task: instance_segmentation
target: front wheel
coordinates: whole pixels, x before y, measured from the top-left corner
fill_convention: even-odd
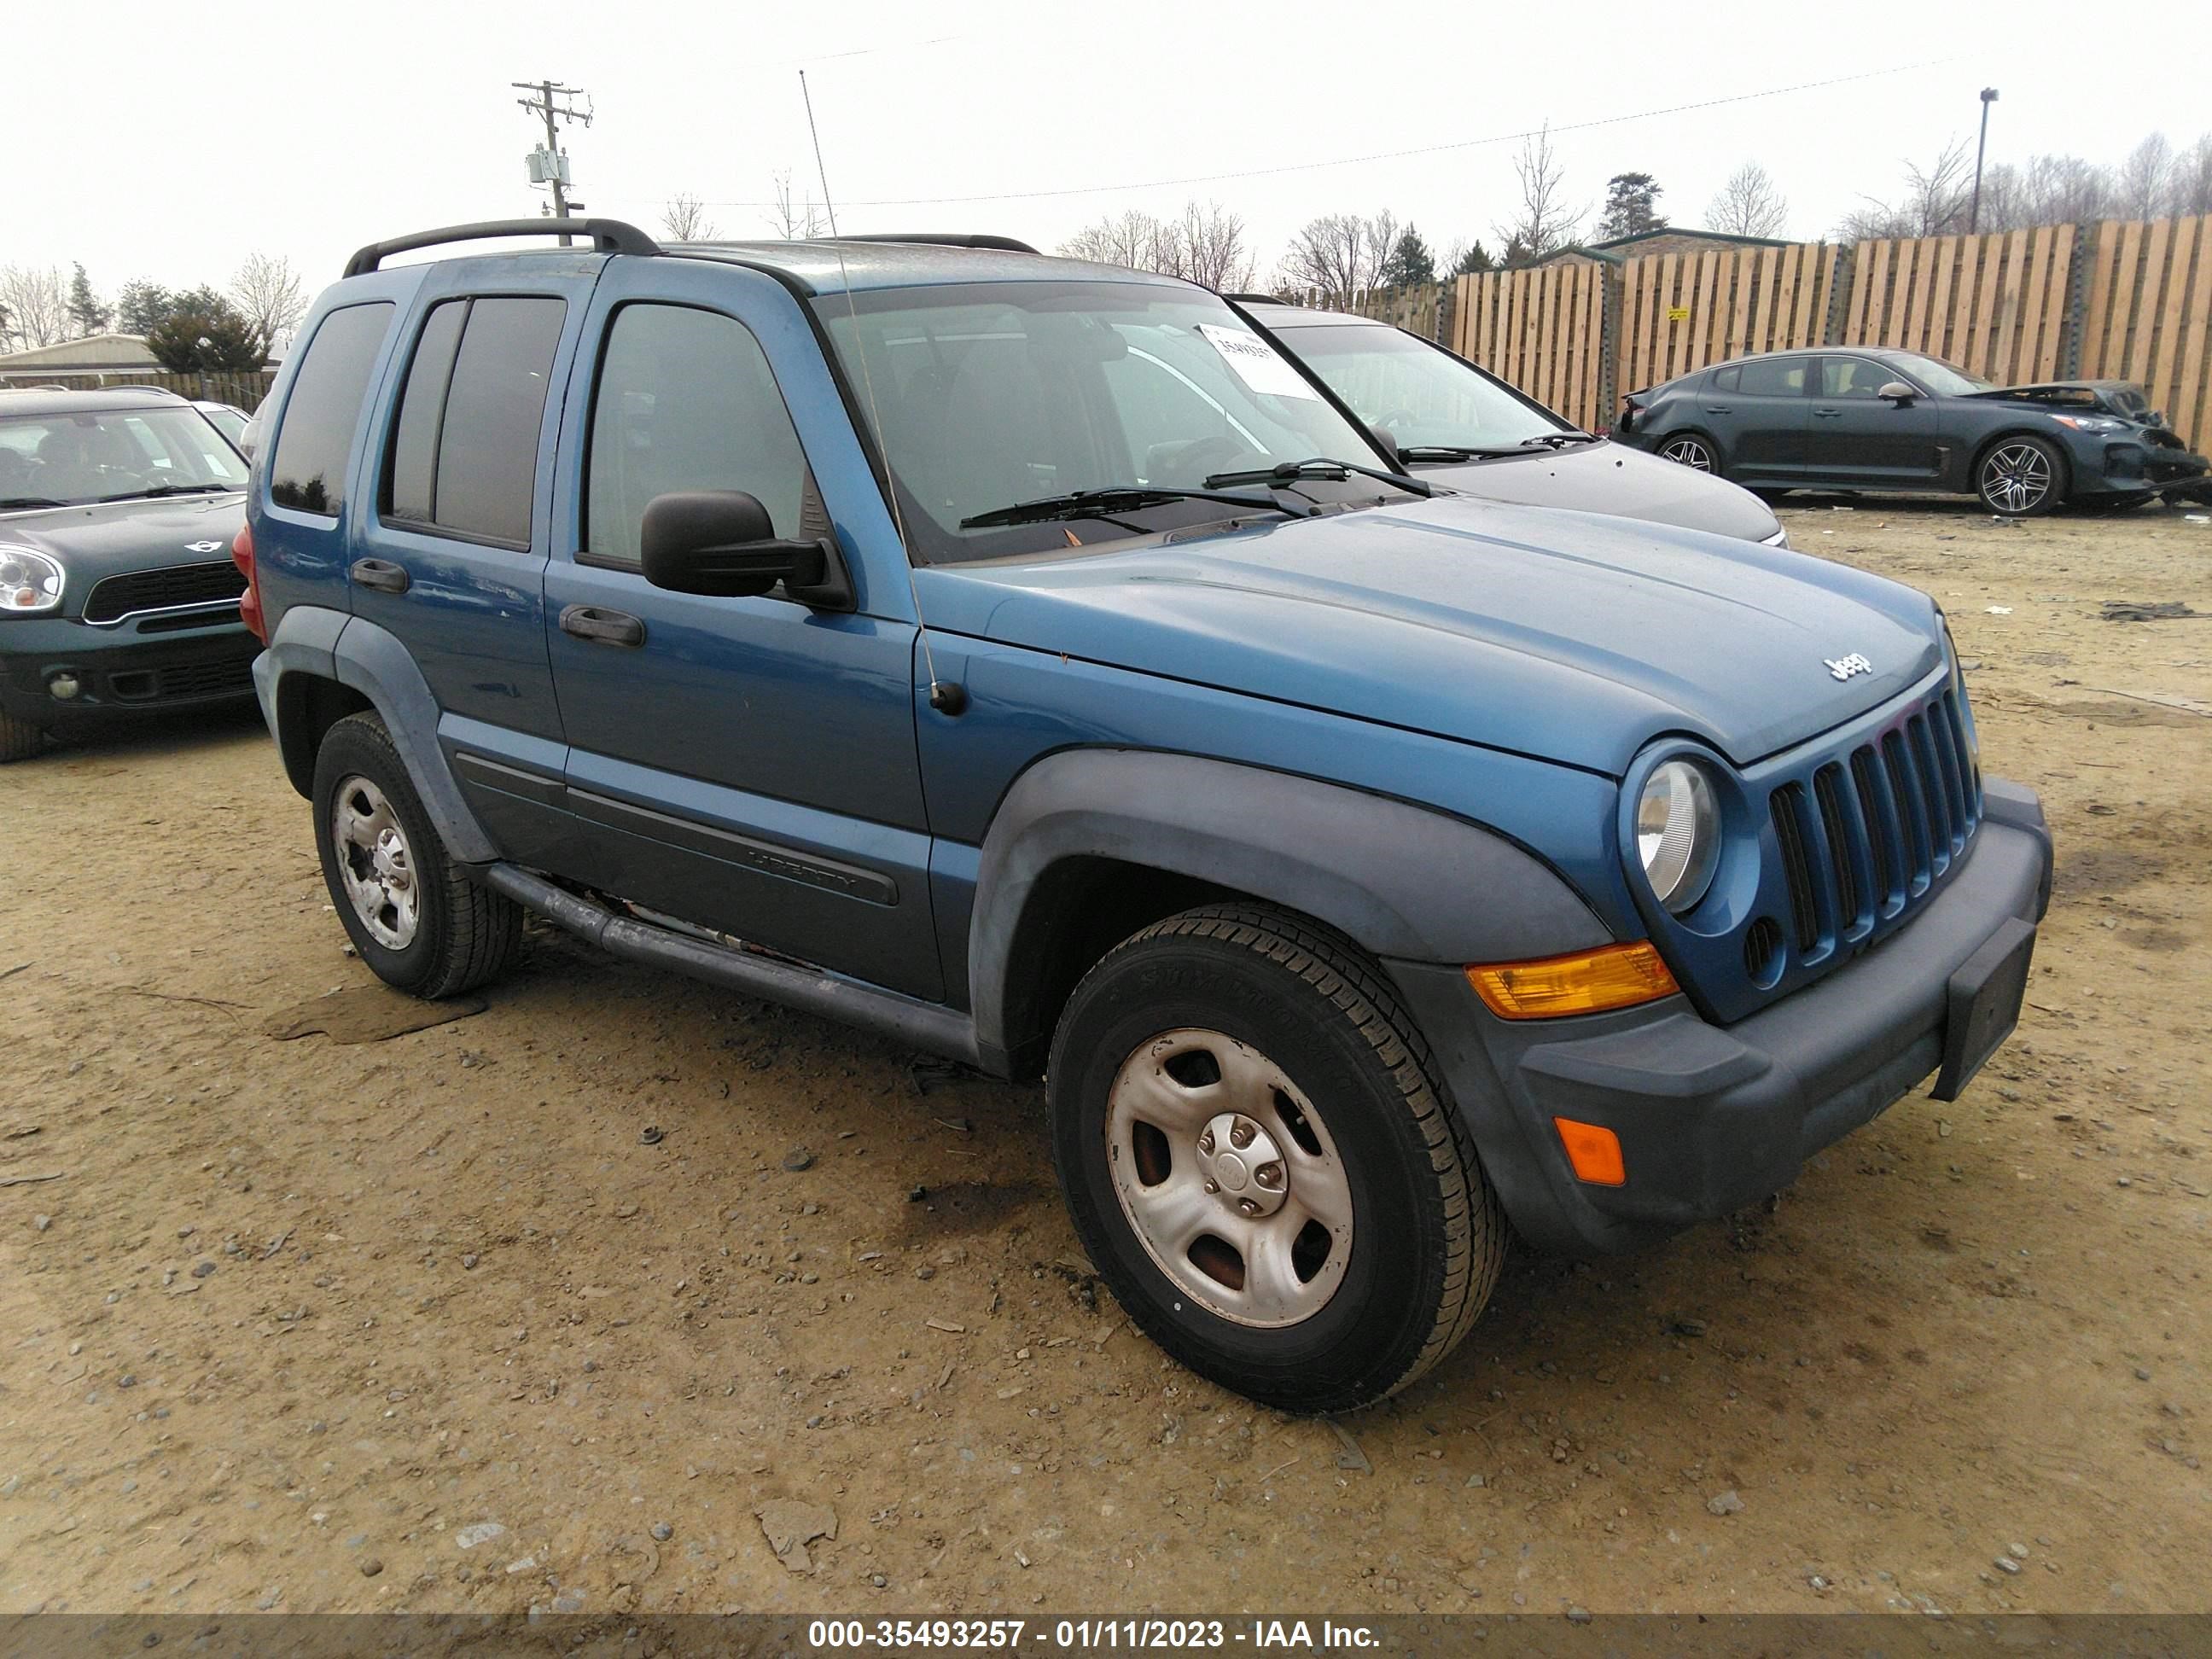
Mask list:
[[[2001,440],[1984,456],[1976,471],[1977,494],[1984,507],[1993,514],[2013,517],[2033,516],[2053,509],[2063,501],[2063,463],[2055,447],[2039,437],[2019,435]]]
[[[1199,1374],[1263,1403],[1302,1413],[1348,1409],[1397,1391],[1435,1365],[1464,1335],[1487,1300],[1504,1257],[1504,1218],[1455,1110],[1434,1078],[1427,1047],[1376,969],[1347,943],[1284,912],[1224,905],[1187,912],[1139,932],[1097,963],[1073,994],[1054,1035],[1048,1082],[1055,1159],[1062,1188],[1084,1245],[1126,1312],[1165,1350]]]
[[[42,729],[3,710],[0,710],[0,765],[31,758],[41,752],[46,742],[46,735]]]
[[[1685,465],[1697,471],[1717,474],[1721,471],[1717,455],[1711,442],[1701,434],[1685,433],[1670,437],[1661,445],[1658,453],[1661,458]]]

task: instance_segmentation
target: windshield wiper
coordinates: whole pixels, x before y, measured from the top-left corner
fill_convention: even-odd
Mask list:
[[[1127,485],[1082,489],[1005,507],[961,520],[962,529],[1003,527],[1070,519],[1100,516],[1184,499],[1205,500],[1297,518],[1309,516],[1308,511],[1287,506],[1271,498],[1202,489]]]
[[[0,510],[17,508],[58,507],[70,505],[64,501],[50,498],[20,496],[0,499]]]
[[[1424,497],[1435,494],[1433,486],[1407,475],[1327,457],[1314,457],[1263,468],[1220,472],[1208,476],[1204,482],[1209,488],[1224,485],[1261,483],[1285,483],[1305,478],[1343,478],[1354,474],[1388,483]]]
[[[213,483],[163,484],[94,499],[100,503],[137,499],[151,499],[198,493],[229,493],[240,489],[245,486]]]
[[[1518,455],[1525,452],[1519,447],[1421,445],[1401,447],[1399,452],[1402,459],[1413,462],[1449,462]]]
[[[1522,447],[1554,447],[1601,441],[1596,435],[1578,430],[1540,434],[1522,441]]]

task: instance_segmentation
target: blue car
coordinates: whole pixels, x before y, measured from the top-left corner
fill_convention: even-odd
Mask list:
[[[1810,1157],[1929,1078],[1952,1098],[2014,1028],[2052,866],[2036,797],[1982,773],[1959,663],[1937,606],[1914,589],[1734,537],[1461,495],[1392,468],[1304,370],[1203,289],[975,236],[661,246],[628,224],[597,220],[461,226],[365,246],[313,308],[263,413],[240,544],[261,703],[349,939],[383,980],[427,998],[488,983],[515,960],[526,909],[621,956],[838,1019],[1006,1079],[1045,1079],[1050,1150],[1083,1245],[1130,1316],[1183,1363],[1255,1399],[1301,1412],[1344,1409],[1405,1387],[1464,1338],[1493,1289],[1511,1228],[1538,1246],[1589,1255],[1636,1249],[1779,1190]],[[552,230],[590,246],[484,252],[469,244]],[[436,262],[386,270],[392,253],[452,244]]]

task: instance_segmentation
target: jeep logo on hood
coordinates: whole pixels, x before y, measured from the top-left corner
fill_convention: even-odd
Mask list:
[[[1862,653],[1855,653],[1838,659],[1824,660],[1833,678],[1838,681],[1845,681],[1858,674],[1871,672],[1873,665],[1870,660]]]

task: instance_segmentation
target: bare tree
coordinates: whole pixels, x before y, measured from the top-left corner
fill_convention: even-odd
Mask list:
[[[1062,244],[1060,252],[1069,257],[1177,276],[1185,275],[1179,228],[1141,210],[1131,209],[1088,225]]]
[[[773,174],[775,205],[767,221],[778,238],[787,240],[810,239],[823,235],[829,228],[826,215],[812,199],[811,191],[795,198],[788,169]]]
[[[1851,240],[1948,234],[1966,229],[1971,203],[1972,178],[1970,153],[1964,139],[1954,140],[1928,166],[1906,162],[1904,194],[1893,203],[1865,198],[1869,205],[1845,215],[1836,230],[1839,239]]]
[[[678,241],[711,240],[717,235],[717,228],[705,216],[701,200],[696,196],[680,193],[665,203],[661,216],[662,226],[669,239]]]
[[[1213,201],[1201,206],[1194,201],[1187,204],[1177,228],[1183,270],[1182,276],[1218,291],[1249,289],[1255,283],[1255,262],[1245,236],[1245,226],[1241,216]]]
[[[58,343],[71,337],[67,285],[58,268],[9,265],[0,269],[0,311],[7,316],[9,337],[15,349],[27,349]]]
[[[2140,141],[2118,170],[2113,180],[2117,210],[2130,219],[2146,220],[2160,216],[2167,209],[2170,180],[2175,167],[2172,147],[2162,132],[2153,131]]]
[[[1311,220],[1297,233],[1279,264],[1278,279],[1285,287],[1346,298],[1376,287],[1395,247],[1399,228],[1394,214],[1386,211],[1370,217],[1352,214],[1328,215]]]
[[[2212,213],[2212,133],[2207,133],[2176,157],[2170,180],[2168,211],[2176,216],[2191,216]]]
[[[1564,184],[1564,169],[1550,142],[1547,124],[1536,134],[1527,137],[1513,164],[1520,189],[1520,206],[1512,221],[1493,227],[1497,238],[1532,261],[1573,240],[1587,210],[1569,207]]]
[[[240,312],[256,330],[266,349],[288,338],[307,308],[300,282],[286,258],[256,252],[248,255],[232,280],[229,294]]]
[[[1744,236],[1772,237],[1781,230],[1787,218],[1788,201],[1762,166],[1755,161],[1748,161],[1734,171],[1705,210],[1704,222],[1707,228]]]

